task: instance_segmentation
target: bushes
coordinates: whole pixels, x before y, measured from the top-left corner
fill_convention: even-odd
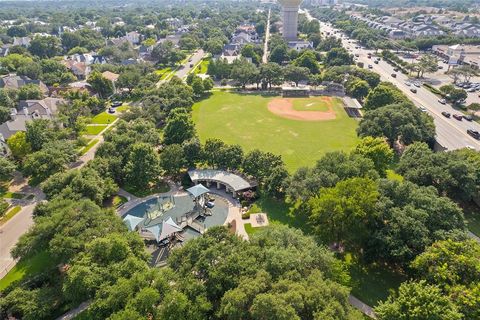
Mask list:
[[[445,96],[445,94],[444,94],[438,89],[427,83],[422,84],[430,91],[435,94],[438,95],[439,95],[444,98]]]
[[[0,217],[3,217],[6,213],[9,207],[9,205],[4,199],[0,199]]]

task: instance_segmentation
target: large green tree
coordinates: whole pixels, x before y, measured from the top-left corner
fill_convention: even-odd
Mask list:
[[[154,182],[158,179],[160,174],[159,157],[157,151],[150,145],[146,143],[136,143],[131,148],[130,154],[128,156],[125,168],[126,183],[137,190],[147,189],[150,185],[150,183]]]

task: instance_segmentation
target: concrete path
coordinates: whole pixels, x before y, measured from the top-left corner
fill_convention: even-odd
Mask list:
[[[82,312],[86,310],[90,305],[92,303],[91,301],[87,301],[82,303],[76,308],[69,311],[56,319],[57,320],[68,320],[73,319]]]
[[[470,231],[467,231],[468,236],[472,239],[480,243],[480,237],[479,237]]]
[[[262,59],[262,63],[267,63],[268,61],[268,44],[270,36],[270,25],[271,9],[269,9],[268,14],[267,23],[265,31],[265,40],[263,54]]]
[[[376,316],[372,308],[358,299],[352,295],[350,293],[349,300],[350,304],[360,311],[364,314],[373,319],[376,319]]]

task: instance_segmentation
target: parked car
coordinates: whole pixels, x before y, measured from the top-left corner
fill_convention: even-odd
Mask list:
[[[473,117],[470,115],[463,115],[463,118],[466,120],[471,122],[472,120],[473,122]]]
[[[410,87],[411,85],[411,83],[407,81],[405,83],[406,86]]]
[[[417,93],[417,89],[413,88],[412,88],[409,90],[413,93]]]
[[[114,101],[111,103],[111,107],[115,108],[120,106],[124,103],[123,102],[119,101]]]
[[[480,133],[477,131],[472,129],[468,129],[467,132],[469,135],[478,140],[480,140]]]
[[[427,112],[427,109],[423,107],[421,107],[419,108],[421,112]]]
[[[414,86],[418,88],[420,88],[421,84],[418,82],[414,82]]]
[[[377,64],[380,62],[378,60],[374,60],[374,63]]]
[[[444,105],[446,104],[446,100],[444,99],[439,99],[438,102]]]
[[[359,57],[359,56],[358,52],[356,55],[355,53],[355,57]]]
[[[114,114],[115,113],[115,109],[111,107],[107,109],[109,110],[107,112],[111,114]]]
[[[453,117],[454,118],[459,121],[462,121],[463,117],[463,116],[458,114],[454,114]]]
[[[370,63],[368,66],[369,69],[372,69],[373,67]]]
[[[444,66],[440,65],[439,64],[438,69],[443,69],[443,67]]]
[[[397,75],[396,73],[392,73],[391,75],[394,79],[395,77],[396,79]]]
[[[396,72],[400,71],[399,70],[398,66],[397,68],[396,66],[393,70]]]
[[[448,112],[444,111],[440,113],[445,117],[448,118],[452,117],[450,116],[452,115]]]
[[[478,89],[475,87],[471,87],[465,91],[469,92],[474,92]]]

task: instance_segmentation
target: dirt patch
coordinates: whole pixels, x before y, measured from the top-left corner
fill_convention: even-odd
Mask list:
[[[274,114],[286,118],[295,120],[308,121],[315,121],[332,120],[336,118],[336,115],[331,103],[328,104],[329,111],[325,112],[321,111],[298,111],[294,109],[291,99],[281,98],[275,98],[268,103],[268,110]],[[331,102],[331,97],[322,97],[321,99],[326,101]]]

